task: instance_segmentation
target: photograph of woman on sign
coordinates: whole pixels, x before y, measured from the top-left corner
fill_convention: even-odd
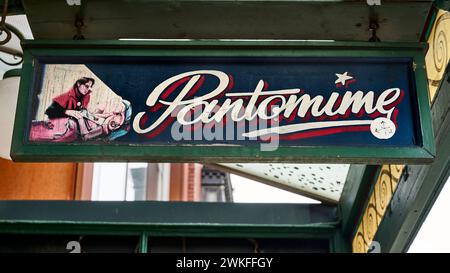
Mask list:
[[[102,94],[96,94],[97,101],[95,111],[90,106],[90,102],[96,91],[93,90],[96,81],[93,77],[83,76],[76,79],[69,89],[64,92],[52,96],[50,102],[48,98],[56,92],[47,91],[51,94],[41,94],[40,108],[45,109],[43,118],[33,120],[30,131],[29,140],[39,142],[71,142],[95,140],[99,140],[110,141],[126,134],[130,129],[131,107],[129,102],[118,97],[111,91],[106,92],[107,87],[103,87]],[[46,90],[55,90],[55,85],[46,81]],[[60,77],[54,77],[55,81],[60,81]],[[101,103],[102,99],[110,103]],[[61,69],[53,69],[57,72]],[[49,105],[44,107],[43,104]],[[49,78],[44,77],[44,80]]]

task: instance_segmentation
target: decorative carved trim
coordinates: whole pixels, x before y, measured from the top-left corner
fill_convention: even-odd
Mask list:
[[[403,171],[404,167],[403,165],[383,165],[381,169],[376,182],[371,193],[369,200],[362,217],[352,243],[353,253],[366,253],[370,244],[371,244],[379,225],[385,214]]]
[[[435,28],[432,39],[433,40],[429,41],[433,54],[434,66],[438,73],[445,69],[449,59],[448,44],[447,35],[448,37],[448,29],[445,28],[443,21],[450,19],[450,13],[444,13],[438,17],[435,23]]]
[[[442,79],[446,67],[449,62],[450,58],[450,12],[443,11],[439,11],[430,36],[428,40],[429,48],[426,57],[426,64],[429,86],[430,97],[431,101],[432,101]]]

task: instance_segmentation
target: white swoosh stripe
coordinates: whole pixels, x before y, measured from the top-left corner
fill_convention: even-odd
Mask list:
[[[260,136],[274,133],[280,135],[310,130],[313,129],[317,129],[346,126],[363,125],[370,125],[372,122],[372,120],[349,120],[345,121],[333,121],[317,122],[313,122],[298,124],[286,125],[277,127],[273,127],[264,129],[247,132],[242,134],[245,137],[256,137]]]

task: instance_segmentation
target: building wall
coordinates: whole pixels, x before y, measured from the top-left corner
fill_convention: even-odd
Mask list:
[[[201,173],[202,165],[193,163],[175,163],[171,164],[170,201],[200,201],[201,197]]]
[[[77,163],[16,163],[4,159],[0,159],[0,200],[73,200],[75,197],[75,186],[77,167]]]

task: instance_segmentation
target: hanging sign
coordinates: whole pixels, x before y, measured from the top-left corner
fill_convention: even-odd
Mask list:
[[[117,42],[107,45],[86,41],[72,44],[56,43],[48,45],[36,41],[24,43],[26,60],[24,64],[12,151],[11,155],[16,160],[44,161],[93,160],[195,161],[202,162],[306,162],[428,162],[435,156],[423,62],[423,49],[420,45],[328,43],[274,43],[250,44],[241,42],[219,43],[198,42],[181,43]]]

